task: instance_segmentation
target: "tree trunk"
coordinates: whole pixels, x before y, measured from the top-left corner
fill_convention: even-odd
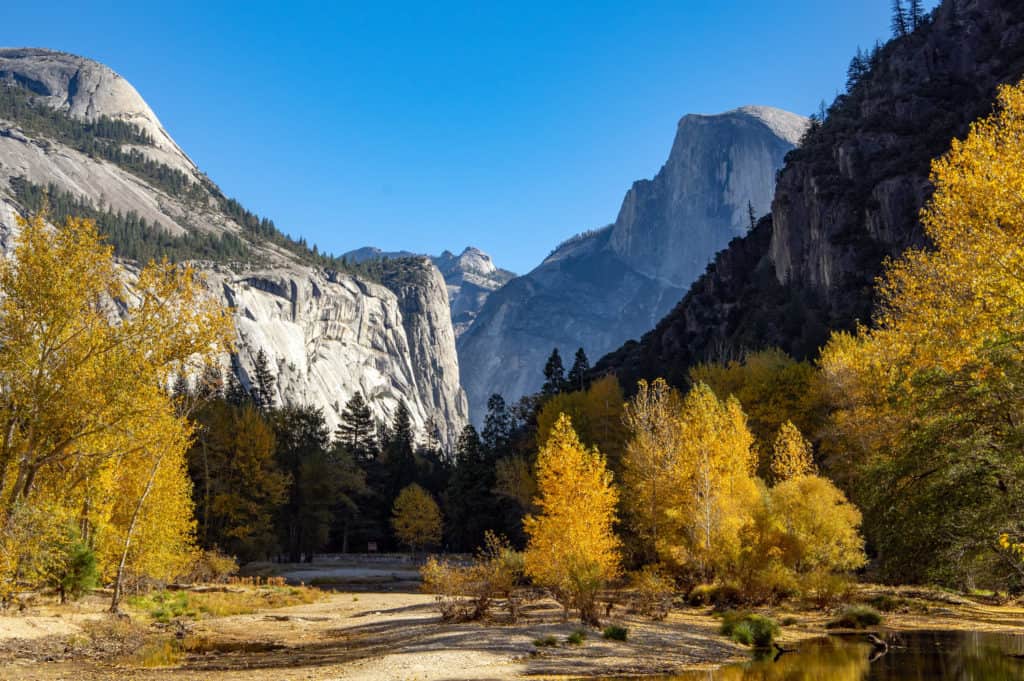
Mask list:
[[[115,614],[119,612],[119,606],[122,593],[122,585],[125,568],[133,534],[143,505],[155,482],[156,475],[163,456],[162,454],[155,462],[144,490],[135,507],[127,531],[115,579],[109,611]]]

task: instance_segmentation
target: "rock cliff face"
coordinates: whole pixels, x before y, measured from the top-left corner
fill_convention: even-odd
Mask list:
[[[175,143],[131,84],[106,67],[84,58],[46,50],[0,49],[0,88],[15,87],[31,94],[32,100],[64,112],[77,121],[95,121],[101,117],[130,122],[143,130],[153,143],[134,147],[147,158],[184,174],[190,183],[187,197],[170,193],[120,164],[90,156],[14,120],[0,119],[0,243],[9,250],[15,212],[24,212],[10,180],[20,178],[37,185],[55,185],[58,190],[123,213],[133,212],[172,235],[203,233],[216,236],[233,235],[244,241],[251,257],[244,262],[198,263],[213,291],[235,310],[241,378],[247,383],[257,351],[264,349],[278,383],[277,403],[313,405],[322,408],[329,425],[334,428],[347,400],[360,389],[379,418],[391,418],[400,400],[405,401],[420,432],[432,429],[450,447],[467,419],[467,404],[461,389],[446,288],[439,272],[426,260],[408,260],[389,270],[378,284],[358,275],[331,272],[313,264],[275,239],[254,237],[224,207],[224,197]]]
[[[458,256],[447,250],[438,256],[427,256],[440,271],[446,283],[451,310],[451,318],[456,339],[469,327],[490,294],[516,276],[510,271],[496,267],[488,254],[470,245]],[[387,252],[375,247],[365,247],[344,253],[344,257],[354,262],[361,263],[373,260],[422,257],[407,251],[395,251]]]
[[[833,105],[824,124],[787,158],[772,204],[772,213],[752,234],[731,243],[694,285],[679,305],[640,341],[627,344],[598,363],[597,371],[616,371],[627,384],[639,377],[666,375],[683,382],[688,367],[701,360],[737,357],[747,350],[776,345],[800,357],[813,356],[832,329],[851,329],[857,320],[870,322],[873,284],[886,257],[897,256],[909,246],[924,244],[917,214],[932,191],[928,179],[930,161],[948,150],[951,138],[965,135],[970,122],[990,111],[998,83],[1017,82],[1024,74],[1024,4],[1011,0],[945,0],[931,19],[913,33],[881,47],[858,82]]]
[[[669,159],[653,180],[639,181],[628,191],[614,225],[575,237],[558,247],[541,265],[490,295],[473,323],[457,340],[463,385],[468,393],[472,418],[479,422],[490,393],[499,392],[512,401],[541,387],[543,364],[554,346],[569,356],[580,346],[592,357],[605,353],[628,338],[648,329],[668,311],[721,247],[749,228],[749,207],[761,215],[769,209],[776,173],[806,127],[806,119],[780,110],[761,107],[746,107],[715,116],[685,116],[679,123]]]
[[[490,256],[477,248],[467,246],[459,256],[445,250],[441,255],[433,258],[434,263],[442,273],[446,282],[451,306],[451,316],[456,338],[460,337],[472,324],[490,295],[516,276],[514,273],[495,266]]]

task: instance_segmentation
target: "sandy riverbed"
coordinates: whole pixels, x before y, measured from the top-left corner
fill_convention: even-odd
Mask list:
[[[178,634],[201,644],[171,668],[139,669],[114,656],[67,655],[68,641],[80,636],[102,618],[99,598],[71,608],[41,607],[33,614],[0,617],[0,678],[16,681],[96,680],[103,679],[227,680],[452,681],[470,679],[503,681],[527,676],[542,679],[614,674],[666,673],[678,670],[711,667],[750,654],[717,633],[718,620],[705,608],[678,608],[663,622],[653,622],[617,608],[607,621],[629,627],[628,642],[606,641],[593,629],[582,647],[566,645],[565,638],[579,625],[561,621],[561,610],[551,601],[534,603],[519,624],[485,623],[441,624],[431,597],[413,592],[330,592],[315,603],[248,614],[199,620],[177,630]],[[977,629],[1023,631],[1024,608],[992,606],[956,598],[931,602],[910,612],[889,614],[886,624],[894,629]],[[782,641],[787,644],[823,634],[827,613],[774,611],[776,618],[791,617],[795,622],[783,628]],[[539,649],[533,641],[548,636],[555,636],[561,645]]]

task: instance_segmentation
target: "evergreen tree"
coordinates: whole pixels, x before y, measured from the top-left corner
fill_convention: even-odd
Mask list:
[[[475,428],[468,424],[461,433],[456,450],[455,467],[445,494],[448,525],[448,539],[453,549],[459,551],[472,551],[481,545],[487,530],[493,530],[496,518],[493,490],[494,484],[494,468],[488,458]]]
[[[289,475],[294,482],[290,487],[288,497],[279,514],[279,537],[290,562],[311,561],[314,553],[322,549],[329,542],[332,529],[340,521],[336,516],[339,505],[349,508],[355,508],[355,496],[365,490],[364,475],[349,454],[330,447],[330,432],[319,409],[308,407],[287,407],[273,411],[273,424],[276,440],[276,458],[280,469]]]
[[[544,368],[544,375],[545,381],[542,387],[541,391],[544,396],[550,396],[558,394],[564,389],[565,383],[565,379],[564,366],[557,346],[552,352],[548,359]]]
[[[253,398],[259,408],[264,411],[272,410],[275,405],[274,395],[275,387],[274,377],[269,368],[269,363],[264,349],[260,348],[254,360],[253,393]]]
[[[228,372],[228,378],[224,393],[225,400],[231,404],[237,406],[252,403],[252,396],[246,391],[239,378],[237,364],[237,357],[232,358],[233,369]]]
[[[748,231],[752,231],[755,229],[757,222],[757,218],[755,210],[751,201],[748,200],[748,214],[749,226]]]
[[[515,419],[501,394],[493,394],[488,400],[487,406],[488,412],[485,418],[482,434],[482,443],[489,458],[495,460],[511,453],[512,438],[515,427]]]
[[[581,346],[577,351],[574,358],[574,362],[568,374],[568,389],[575,391],[581,391],[586,389],[587,376],[590,369],[589,359]]]
[[[894,37],[899,38],[907,35],[910,29],[910,20],[908,16],[907,11],[903,4],[902,0],[892,0],[892,7],[891,26]]]
[[[909,0],[909,13],[908,22],[911,28],[915,30],[925,22],[925,11],[921,0]]]
[[[219,365],[212,363],[206,365],[196,383],[195,390],[197,397],[202,401],[206,402],[221,399],[224,395],[225,386],[223,374]]]
[[[335,436],[338,442],[345,448],[358,460],[367,460],[375,458],[378,452],[376,433],[376,426],[373,419],[371,410],[360,392],[356,392],[346,405],[341,416],[341,422],[336,431]]]
[[[188,379],[183,372],[178,372],[176,375],[172,385],[172,395],[177,398],[185,398],[191,396],[191,390]]]
[[[387,477],[385,490],[389,506],[400,490],[415,481],[417,469],[414,453],[415,447],[415,439],[412,427],[411,414],[404,402],[399,402],[395,415],[394,420],[384,453],[384,465]]]
[[[864,53],[859,46],[856,54],[852,59],[848,69],[846,87],[847,92],[853,91],[853,89],[868,72],[870,67],[868,55]]]

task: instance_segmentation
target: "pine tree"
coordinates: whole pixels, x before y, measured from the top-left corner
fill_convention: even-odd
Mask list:
[[[202,401],[210,401],[219,399],[224,396],[224,379],[223,374],[219,365],[215,363],[210,363],[205,366],[196,384],[195,388],[198,399]]]
[[[575,391],[581,391],[586,389],[587,376],[590,369],[590,364],[584,349],[580,346],[575,355],[574,362],[568,375],[568,388]]]
[[[869,68],[869,58],[858,45],[856,54],[852,59],[848,68],[846,87],[847,92],[851,92],[854,88],[868,72]]]
[[[757,222],[757,218],[755,210],[751,201],[748,200],[748,214],[749,226],[748,231],[752,231],[755,229]]]
[[[238,373],[240,369],[238,362],[237,356],[232,356],[232,368],[228,373],[227,379],[227,384],[224,391],[224,396],[226,401],[235,406],[239,406],[253,402],[252,397],[245,389],[240,380]]]
[[[454,471],[448,483],[445,494],[448,525],[448,537],[454,550],[471,551],[482,545],[486,531],[495,529],[493,525],[496,518],[492,491],[495,481],[494,467],[489,462],[484,448],[473,425],[467,425],[461,433],[457,446]]]
[[[915,30],[923,24],[925,20],[925,11],[921,0],[909,0],[909,13],[908,22],[911,28]]]
[[[172,387],[172,395],[176,398],[185,398],[191,396],[191,388],[187,377],[182,372],[178,372],[175,377]]]
[[[515,425],[514,417],[507,407],[505,400],[500,394],[493,394],[488,400],[487,406],[488,412],[485,418],[482,434],[482,443],[489,457],[493,460],[500,458],[510,453],[512,436]]]
[[[254,360],[254,375],[253,398],[259,408],[264,411],[272,410],[275,405],[274,395],[275,387],[274,377],[269,368],[268,360],[264,349],[260,348]]]
[[[903,4],[902,0],[892,0],[892,10],[891,25],[894,37],[902,37],[907,35],[910,29],[910,21],[906,9]]]
[[[360,392],[356,392],[347,403],[341,416],[341,422],[336,431],[335,436],[338,442],[350,452],[358,460],[367,460],[375,458],[378,452],[376,429],[371,410]]]
[[[565,379],[564,366],[558,348],[554,348],[545,365],[544,370],[544,375],[545,381],[541,390],[542,394],[546,396],[550,396],[558,394],[564,389],[565,383]]]

